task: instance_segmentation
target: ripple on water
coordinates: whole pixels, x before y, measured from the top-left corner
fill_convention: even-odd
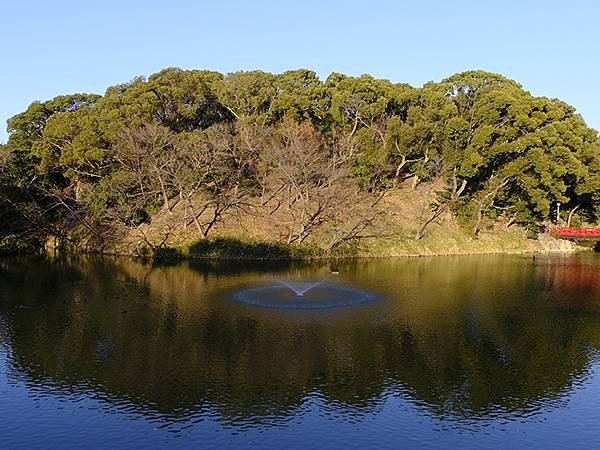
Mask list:
[[[247,288],[234,293],[232,297],[237,302],[257,307],[276,309],[295,310],[312,310],[342,308],[369,304],[378,300],[378,296],[374,293],[352,287],[333,284],[315,284],[307,290],[302,282],[302,290],[292,289],[289,284],[271,284]]]

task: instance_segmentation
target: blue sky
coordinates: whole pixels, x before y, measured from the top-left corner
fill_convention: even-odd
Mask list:
[[[0,46],[2,61],[0,91],[0,141],[6,141],[5,120],[38,99],[43,100],[61,94],[79,92],[103,93],[107,86],[127,81],[138,75],[147,75],[169,66],[213,69],[223,72],[258,69],[274,72],[303,67],[313,69],[323,78],[333,71],[354,75],[365,73],[418,86],[427,81],[438,80],[463,70],[482,69],[501,73],[518,81],[534,94],[560,98],[575,106],[590,126],[600,130],[600,58],[597,51],[600,40],[600,2],[589,0],[553,1],[450,1],[259,1],[139,1],[135,0],[73,1],[51,1],[13,0],[1,5]]]

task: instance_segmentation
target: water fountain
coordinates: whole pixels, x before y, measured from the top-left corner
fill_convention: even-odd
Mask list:
[[[277,309],[300,310],[337,308],[368,304],[377,300],[377,294],[356,288],[324,280],[277,279],[262,285],[246,288],[234,293],[233,298],[236,302],[258,307]]]
[[[304,296],[304,294],[313,288],[321,283],[321,281],[313,282],[301,282],[293,281],[279,280],[279,282],[295,292],[297,296]]]

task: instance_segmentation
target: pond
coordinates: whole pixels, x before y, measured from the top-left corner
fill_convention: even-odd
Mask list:
[[[113,258],[10,258],[0,260],[0,445],[1,449],[150,448],[324,449],[407,448],[594,448],[600,439],[598,406],[600,402],[600,256],[591,253],[566,256],[519,255],[427,258],[310,263],[210,263],[204,262],[146,263]]]

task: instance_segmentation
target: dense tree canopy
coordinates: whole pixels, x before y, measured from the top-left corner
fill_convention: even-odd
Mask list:
[[[419,88],[366,76],[352,77],[334,73],[322,82],[313,71],[301,69],[276,75],[260,71],[221,74],[217,72],[168,68],[150,76],[107,88],[105,95],[81,94],[59,96],[44,102],[37,101],[8,121],[9,140],[2,148],[1,179],[3,216],[20,216],[1,230],[14,229],[14,221],[44,221],[47,230],[64,230],[70,226],[95,227],[117,222],[133,228],[148,218],[156,207],[171,210],[176,203],[185,204],[185,226],[193,224],[205,239],[214,225],[236,212],[262,205],[268,212],[285,204],[290,215],[289,228],[280,234],[283,241],[300,243],[327,221],[340,223],[339,204],[347,208],[347,194],[377,197],[407,180],[441,186],[433,209],[451,213],[465,228],[476,235],[493,220],[517,223],[537,232],[548,220],[554,204],[561,202],[569,219],[596,224],[600,215],[600,142],[596,131],[588,127],[574,108],[559,100],[533,96],[518,83],[500,75],[481,71],[463,72]],[[349,217],[363,217],[364,224],[354,223],[351,229],[363,229],[373,216],[345,211]]]

